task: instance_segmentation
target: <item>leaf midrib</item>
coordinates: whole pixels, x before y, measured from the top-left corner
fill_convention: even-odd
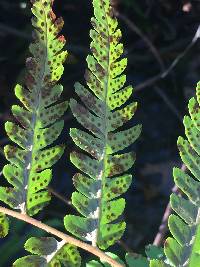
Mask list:
[[[106,19],[106,23],[107,27],[108,35],[107,41],[108,45],[107,49],[108,53],[107,62],[107,69],[106,74],[107,72],[107,78],[105,84],[105,89],[104,114],[103,120],[104,132],[104,138],[103,142],[104,144],[102,165],[102,169],[101,178],[102,176],[101,183],[101,188],[99,197],[99,201],[98,220],[98,225],[95,237],[94,236],[94,240],[92,240],[92,245],[96,247],[97,245],[100,229],[101,226],[102,210],[104,199],[104,194],[105,178],[106,180],[105,173],[107,157],[106,151],[108,135],[107,119],[108,107],[107,109],[108,95],[109,86],[110,76],[110,47],[109,34],[110,36],[108,22],[106,11],[104,6],[103,6]]]

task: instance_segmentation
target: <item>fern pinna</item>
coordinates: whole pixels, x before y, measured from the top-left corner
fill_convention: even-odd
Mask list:
[[[191,175],[185,173],[178,168],[174,168],[174,180],[177,186],[187,197],[179,196],[172,193],[170,202],[173,209],[178,215],[171,215],[169,219],[169,228],[174,238],[168,238],[165,243],[165,253],[168,259],[168,263],[165,264],[157,261],[152,262],[152,267],[166,266],[181,267],[196,267],[200,266],[200,188],[200,146],[199,142],[200,132],[200,84],[197,85],[197,99],[193,98],[190,100],[188,105],[190,116],[185,116],[184,121],[185,131],[187,138],[187,140],[181,137],[178,138],[178,146],[182,160],[191,174]]]
[[[70,244],[67,244],[63,241],[58,242],[55,238],[51,237],[44,237],[40,238],[34,237],[30,237],[26,242],[24,247],[28,251],[35,255],[30,255],[20,258],[13,263],[13,267],[29,267],[38,266],[55,267],[55,266],[59,267],[63,266],[72,267],[80,267],[81,263],[81,258],[79,253],[76,247]]]
[[[132,267],[148,267],[150,266],[150,262],[155,259],[161,259],[165,258],[164,252],[163,248],[158,247],[153,245],[149,245],[145,247],[145,252],[147,257],[145,257],[139,254],[133,253],[127,253],[125,257],[126,263],[121,260],[118,255],[109,252],[105,253],[107,254],[112,258],[114,259],[123,266]],[[91,260],[93,261],[89,261],[86,265],[86,267],[105,267],[109,266],[105,262],[101,261],[101,263],[95,260]]]
[[[52,143],[60,134],[62,130],[64,122],[60,118],[67,109],[67,102],[55,104],[59,98],[63,89],[62,85],[56,84],[59,80],[63,72],[63,63],[68,52],[62,50],[65,44],[65,38],[58,35],[63,25],[62,17],[57,19],[52,10],[53,0],[34,0],[32,10],[34,15],[32,22],[34,28],[33,37],[34,41],[30,46],[30,50],[32,57],[27,58],[26,65],[28,69],[24,86],[17,85],[15,89],[15,94],[23,106],[15,105],[12,108],[13,114],[19,123],[7,122],[5,126],[6,131],[11,140],[18,145],[7,145],[5,148],[5,154],[10,163],[4,167],[3,173],[7,180],[13,187],[0,187],[0,199],[14,209],[19,209],[22,213],[32,215],[36,214],[43,206],[47,204],[50,198],[47,188],[52,176],[52,170],[50,168],[61,156],[64,149],[64,145],[58,145],[53,147],[49,147]]]
[[[116,242],[122,235],[125,229],[125,222],[120,220],[113,224],[123,212],[125,205],[125,200],[122,198],[115,199],[128,190],[133,177],[129,174],[125,174],[132,166],[135,160],[135,155],[133,152],[119,153],[135,141],[138,137],[141,131],[141,126],[139,125],[123,130],[118,129],[131,119],[135,112],[137,104],[135,103],[125,104],[131,95],[133,90],[131,86],[124,87],[126,80],[126,75],[122,74],[127,65],[127,58],[121,58],[123,51],[123,46],[119,41],[121,37],[121,31],[117,29],[118,23],[115,17],[111,6],[108,0],[93,0],[95,18],[90,19],[94,28],[89,32],[92,39],[91,46],[92,55],[87,56],[88,69],[85,75],[86,81],[89,88],[85,87],[79,83],[75,83],[75,90],[83,104],[78,103],[75,99],[71,99],[70,106],[72,111],[79,123],[83,125],[89,132],[74,128],[71,129],[70,134],[76,145],[87,152],[87,154],[76,152],[71,153],[71,161],[83,173],[77,173],[73,178],[74,184],[77,190],[72,196],[72,203],[83,216],[79,216],[67,215],[64,220],[66,229],[83,240],[92,242],[92,245],[105,249]]]

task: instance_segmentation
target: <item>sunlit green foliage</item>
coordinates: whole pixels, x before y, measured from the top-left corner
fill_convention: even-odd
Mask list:
[[[170,267],[170,265],[163,262],[164,261],[158,260],[152,260],[150,263],[150,267]]]
[[[155,259],[157,260],[164,259],[165,257],[163,249],[159,247],[157,247],[153,245],[148,245],[147,247],[146,245],[145,252],[147,257],[145,257],[140,255],[128,253],[126,256],[126,261],[129,267],[149,267],[150,265],[150,261]]]
[[[105,262],[101,262],[101,263],[97,261],[93,260],[89,262],[86,265],[86,267],[111,267],[111,265]],[[108,252],[109,253],[105,253],[117,262],[121,264],[123,266],[125,266],[124,262],[115,254]]]
[[[21,266],[32,267],[38,266],[55,267],[53,266],[59,267],[63,266],[70,267],[79,267],[81,264],[81,258],[78,251],[77,250],[74,246],[69,244],[65,244],[63,241],[59,242],[54,238],[50,237],[37,238],[33,237],[32,236],[25,244],[25,249],[29,252],[30,252],[35,255],[29,255],[19,259],[15,261],[16,262],[12,265],[15,267],[23,267]]]
[[[133,90],[131,86],[125,87],[126,77],[123,73],[127,65],[127,59],[123,57],[123,46],[120,42],[121,34],[109,0],[93,0],[94,16],[91,20],[93,28],[90,32],[91,42],[91,54],[87,58],[88,68],[85,75],[87,87],[79,83],[74,84],[77,98],[70,101],[71,110],[78,122],[82,125],[82,129],[72,128],[69,133],[79,150],[71,153],[71,161],[81,171],[72,178],[77,191],[72,194],[72,203],[81,215],[67,215],[64,219],[65,228],[74,235],[104,250],[120,239],[124,232],[126,225],[122,216],[125,206],[125,199],[120,196],[127,191],[132,181],[132,177],[129,172],[135,162],[135,154],[129,149],[141,133],[141,125],[130,127],[127,122],[131,120],[136,110],[137,103],[130,101]],[[25,85],[16,85],[15,94],[21,103],[12,107],[13,115],[18,122],[7,122],[5,128],[9,138],[17,145],[6,145],[5,150],[6,158],[10,163],[4,167],[3,174],[12,187],[0,187],[0,200],[14,209],[18,209],[23,214],[34,215],[48,203],[50,198],[47,188],[52,176],[51,166],[63,155],[64,145],[52,145],[63,129],[64,122],[61,118],[67,108],[67,102],[59,102],[63,87],[57,83],[60,79],[63,72],[63,63],[67,55],[63,48],[65,44],[65,38],[59,35],[63,25],[62,17],[57,19],[52,10],[53,0],[32,0],[33,5],[32,10],[34,16],[32,22],[34,27],[33,42],[30,46],[31,57],[26,61],[27,71]],[[184,123],[187,140],[179,136],[178,143],[181,158],[190,173],[186,173],[178,168],[174,168],[174,180],[183,196],[171,194],[171,205],[176,214],[169,217],[169,226],[172,236],[166,240],[164,250],[151,245],[146,247],[146,257],[132,253],[128,253],[123,260],[113,253],[106,253],[123,266],[134,267],[200,267],[200,261],[200,146],[199,142],[200,132],[200,83],[197,87],[197,97],[192,98],[189,103],[189,110],[190,116],[185,116]],[[13,263],[13,267],[33,267],[40,266],[53,267],[58,266],[77,267],[81,266],[81,257],[76,247],[51,237],[30,237],[25,244],[25,248],[30,254],[18,259]],[[8,232],[8,219],[0,213],[0,237],[5,237]],[[109,267],[108,262],[94,260],[87,262],[86,267]]]
[[[145,249],[146,255],[147,257],[142,256],[138,254],[132,253],[127,253],[125,257],[125,261],[123,262],[116,254],[110,253],[105,253],[107,254],[112,258],[124,266],[133,267],[148,267],[152,266],[149,264],[155,260],[164,259],[165,257],[163,249],[155,246],[153,245],[147,245]],[[104,262],[100,262],[93,260],[86,264],[86,267],[110,267],[110,265]],[[126,261],[126,265],[125,263]]]
[[[194,97],[190,100],[188,105],[190,116],[185,116],[184,121],[185,131],[187,139],[180,137],[178,139],[178,146],[181,158],[183,162],[191,173],[188,174],[177,168],[174,168],[174,180],[179,189],[186,195],[184,196],[179,196],[173,193],[171,196],[171,206],[177,215],[170,215],[168,223],[173,238],[168,238],[165,243],[165,253],[168,259],[168,264],[156,261],[150,266],[155,267],[171,266],[175,267],[180,266],[195,267],[200,266],[200,167],[200,145],[199,141],[200,133],[200,84],[198,84],[196,92],[197,94],[197,99]]]
[[[62,85],[56,84],[59,80],[63,72],[63,63],[66,57],[67,53],[63,48],[65,44],[65,40],[63,36],[58,36],[63,24],[62,18],[57,19],[52,10],[53,1],[49,0],[37,0],[33,2],[32,12],[34,15],[32,22],[34,29],[33,36],[34,40],[30,47],[30,51],[33,57],[29,57],[26,62],[27,71],[25,85],[17,85],[15,89],[15,95],[20,101],[22,105],[16,105],[12,106],[12,112],[19,124],[15,122],[6,122],[5,127],[6,131],[10,139],[18,145],[7,145],[5,148],[5,155],[10,163],[4,167],[3,173],[7,181],[14,187],[0,187],[0,200],[8,204],[11,208],[18,209],[25,214],[34,215],[46,205],[50,199],[50,195],[46,189],[52,177],[52,172],[51,167],[60,158],[64,150],[64,145],[58,145],[53,147],[49,146],[55,141],[60,134],[64,125],[64,121],[60,119],[68,107],[66,102],[55,104],[59,99],[63,89]]]
[[[9,223],[8,219],[4,214],[0,213],[0,238],[1,238],[5,237],[8,233],[9,229]]]
[[[128,190],[132,180],[132,176],[126,172],[133,166],[135,159],[135,154],[131,152],[124,153],[121,151],[130,146],[138,137],[141,131],[141,126],[139,125],[129,128],[126,124],[126,130],[119,128],[132,118],[136,110],[137,104],[133,103],[126,104],[132,94],[133,88],[130,86],[124,87],[126,80],[126,75],[123,73],[127,65],[127,58],[122,58],[123,52],[123,46],[119,41],[121,37],[121,32],[118,28],[118,24],[108,0],[93,0],[94,12],[94,16],[91,20],[93,28],[90,32],[90,37],[93,39],[90,46],[92,54],[87,57],[88,69],[85,75],[87,88],[79,83],[75,83],[75,90],[83,104],[74,99],[71,100],[70,105],[72,111],[79,123],[90,132],[74,128],[70,130],[70,134],[76,145],[88,153],[76,152],[71,153],[71,161],[83,173],[77,173],[73,178],[74,184],[77,190],[72,196],[72,202],[78,211],[82,216],[67,215],[64,220],[66,229],[83,240],[87,241],[91,241],[93,245],[105,249],[115,243],[122,235],[125,229],[126,224],[122,219],[118,220],[125,207],[125,199],[117,198]]]

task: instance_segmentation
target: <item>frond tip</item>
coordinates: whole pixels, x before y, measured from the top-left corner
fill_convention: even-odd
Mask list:
[[[32,12],[34,15],[32,22],[34,29],[33,35],[34,41],[30,46],[30,51],[32,56],[27,59],[26,64],[27,68],[26,81],[24,86],[18,85],[15,88],[15,94],[21,103],[21,105],[14,105],[12,108],[13,115],[19,123],[7,122],[5,126],[6,131],[10,139],[18,145],[7,145],[4,150],[6,158],[11,163],[4,167],[3,173],[7,181],[14,187],[0,187],[0,199],[14,209],[18,209],[23,213],[34,215],[47,204],[50,199],[47,187],[52,177],[51,167],[61,156],[64,150],[64,146],[60,145],[49,147],[59,136],[63,128],[64,123],[61,117],[67,109],[67,102],[57,103],[63,90],[62,85],[56,84],[59,80],[63,72],[63,63],[68,53],[62,50],[65,44],[65,40],[63,36],[58,36],[63,24],[62,18],[57,19],[52,10],[52,0],[34,0],[33,3]]]
[[[75,83],[75,89],[78,96],[81,100],[83,104],[81,104],[73,98],[70,102],[70,106],[73,113],[80,124],[89,131],[89,133],[75,128],[71,129],[70,134],[76,145],[87,153],[73,152],[71,155],[71,162],[82,172],[76,174],[73,179],[77,191],[72,194],[72,202],[78,211],[82,216],[67,215],[64,220],[66,229],[83,240],[92,242],[93,246],[97,246],[104,249],[115,243],[122,235],[126,226],[125,222],[118,219],[122,214],[125,207],[125,200],[122,198],[116,199],[126,192],[130,185],[133,177],[126,172],[133,166],[135,159],[135,154],[132,152],[122,153],[122,150],[129,147],[138,137],[141,131],[141,126],[139,125],[123,130],[119,128],[132,118],[136,110],[137,104],[135,103],[125,104],[132,94],[133,88],[130,86],[124,87],[126,80],[126,75],[123,74],[127,64],[127,58],[122,58],[123,50],[123,46],[119,41],[121,37],[121,31],[117,28],[118,24],[108,0],[93,0],[94,12],[95,17],[91,19],[93,29],[89,32],[92,39],[91,46],[92,55],[87,56],[88,69],[85,75],[88,89],[79,83]]]

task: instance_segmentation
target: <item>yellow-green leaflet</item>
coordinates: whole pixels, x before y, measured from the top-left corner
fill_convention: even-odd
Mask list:
[[[125,207],[125,199],[120,197],[129,187],[133,178],[129,173],[129,169],[133,166],[135,159],[135,154],[129,149],[125,154],[123,150],[128,148],[138,137],[141,131],[141,125],[129,127],[127,123],[134,115],[137,105],[136,103],[126,104],[132,94],[133,88],[130,86],[125,86],[126,81],[126,77],[123,73],[127,65],[127,59],[123,57],[123,46],[119,41],[121,37],[121,32],[118,28],[118,23],[108,0],[93,0],[94,16],[91,20],[93,28],[90,32],[90,37],[93,39],[90,46],[92,54],[87,57],[88,68],[85,75],[87,87],[79,83],[75,83],[75,90],[78,97],[77,100],[71,98],[70,105],[71,109],[78,122],[88,131],[72,128],[70,134],[73,140],[77,146],[87,153],[73,151],[71,154],[71,161],[81,172],[76,174],[73,178],[74,184],[77,190],[72,196],[72,202],[81,216],[67,215],[64,220],[66,229],[83,240],[89,241],[95,246],[105,249],[114,244],[123,235],[126,225],[123,219],[118,219],[122,214]],[[126,129],[119,128],[125,124]]]
[[[175,267],[180,266],[195,267],[200,266],[200,188],[200,142],[199,144],[200,136],[200,129],[199,125],[200,121],[200,84],[198,84],[196,90],[197,99],[194,97],[190,100],[188,105],[190,116],[185,116],[184,121],[185,131],[187,139],[180,137],[178,139],[178,147],[182,161],[190,172],[189,174],[184,172],[178,168],[174,168],[173,174],[175,183],[184,196],[180,196],[173,193],[170,200],[171,206],[176,214],[170,215],[168,222],[169,227],[172,237],[168,238],[165,242],[164,250],[167,258],[165,262],[156,260],[151,262],[151,267]]]
[[[55,267],[55,266],[59,267],[63,266],[72,267],[81,267],[81,258],[79,253],[76,247],[72,245],[67,244],[63,241],[58,242],[55,238],[51,237],[44,237],[40,238],[34,237],[30,237],[26,242],[24,248],[29,252],[33,254],[20,258],[13,263],[13,267],[32,267],[36,266]]]
[[[51,168],[63,154],[64,149],[64,145],[57,145],[53,147],[51,145],[59,136],[63,128],[64,123],[61,117],[67,109],[67,102],[56,103],[59,99],[63,89],[62,85],[57,84],[63,72],[63,63],[68,53],[63,50],[65,43],[65,38],[58,35],[63,25],[63,18],[57,18],[52,10],[52,5],[53,1],[38,0],[33,2],[32,12],[34,15],[32,22],[34,29],[33,35],[34,40],[30,47],[31,57],[27,58],[26,63],[27,69],[25,85],[17,85],[15,88],[15,94],[21,103],[12,107],[12,111],[19,124],[11,122],[6,122],[5,127],[8,136],[16,145],[7,145],[4,150],[6,158],[10,163],[4,167],[3,174],[12,187],[0,187],[0,200],[6,203],[12,208],[20,210],[22,214],[34,215],[40,210],[49,202],[50,198],[47,187],[52,177],[52,172]]]

